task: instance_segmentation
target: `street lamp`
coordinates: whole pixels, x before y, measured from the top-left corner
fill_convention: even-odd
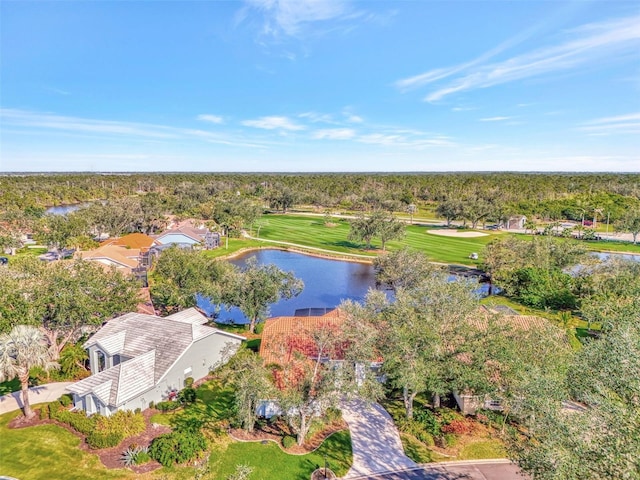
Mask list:
[[[324,480],[326,480],[328,479],[327,474],[327,455],[326,453],[322,456],[324,456]]]

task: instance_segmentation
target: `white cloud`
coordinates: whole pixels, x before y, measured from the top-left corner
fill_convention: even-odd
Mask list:
[[[312,136],[315,139],[342,140],[347,140],[351,139],[355,137],[356,133],[353,129],[344,128],[340,129],[327,129],[319,130],[313,133]]]
[[[449,77],[453,77],[447,84],[431,92],[425,97],[425,101],[434,102],[454,93],[484,88],[537,76],[554,73],[558,71],[574,69],[587,64],[591,65],[613,59],[618,55],[636,51],[640,46],[640,16],[635,16],[585,25],[568,33],[569,38],[559,44],[545,47],[515,56],[499,62],[487,63],[488,59],[503,51],[506,47],[513,45],[512,40],[471,61],[452,67],[434,69],[418,75],[397,81],[395,86],[404,90],[432,83]]]
[[[300,118],[305,118],[314,123],[320,122],[325,123],[333,124],[337,123],[330,114],[323,114],[311,111],[309,112],[305,112],[297,116]]]
[[[264,17],[263,33],[269,35],[277,35],[281,33],[291,36],[299,34],[302,28],[306,24],[337,19],[345,19],[352,18],[354,13],[347,1],[338,0],[245,0],[248,6],[261,12]],[[243,8],[240,21],[246,17],[247,13]]]
[[[74,135],[83,135],[90,134],[100,137],[121,137],[148,141],[152,140],[167,141],[183,138],[197,138],[207,142],[232,146],[253,147],[262,148],[266,145],[262,142],[248,141],[244,138],[232,134],[207,132],[201,130],[187,129],[163,125],[117,121],[88,119],[15,109],[0,109],[0,118],[3,126],[10,126],[26,133],[53,131]]]
[[[305,130],[304,126],[292,122],[289,118],[282,116],[267,116],[252,120],[246,120],[241,123],[246,126],[270,130],[276,130],[274,129],[294,131]]]
[[[600,118],[585,123],[579,130],[584,131],[592,135],[596,135],[601,136],[615,134],[636,134],[640,133],[640,112],[634,113],[617,116]]]
[[[198,121],[199,120],[204,121],[216,124],[222,124],[224,121],[223,117],[216,115],[206,114],[202,114],[197,116]]]
[[[505,121],[510,119],[513,117],[505,116],[497,116],[493,117],[490,117],[480,118],[479,121],[484,122],[494,122]]]

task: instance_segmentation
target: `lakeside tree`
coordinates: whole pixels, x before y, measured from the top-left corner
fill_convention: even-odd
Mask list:
[[[376,257],[373,262],[377,285],[381,285],[395,291],[401,288],[408,289],[416,287],[424,278],[432,274],[438,268],[430,263],[427,256],[421,252],[408,249],[409,248],[403,248],[385,255],[381,255]]]
[[[288,299],[300,295],[305,284],[292,273],[283,271],[273,264],[259,265],[256,259],[252,257],[247,261],[245,266],[234,271],[225,287],[228,293],[225,297],[224,303],[238,307],[250,321],[249,330],[254,334],[256,324],[266,319],[269,311],[269,305],[283,299]]]
[[[226,291],[222,287],[223,282],[232,275],[232,268],[227,262],[219,261],[206,257],[202,252],[189,249],[182,249],[175,246],[162,252],[154,268],[150,288],[150,292],[154,305],[165,314],[196,306],[198,294],[208,298],[215,303],[224,303]]]
[[[21,385],[21,393],[24,414],[27,419],[32,418],[35,414],[31,408],[28,389],[29,375],[30,369],[37,367],[48,371],[59,366],[52,360],[46,339],[40,330],[34,326],[24,325],[16,325],[7,333],[0,334],[0,381],[11,380],[17,376]]]
[[[577,302],[578,286],[574,277],[564,272],[565,268],[586,260],[584,247],[578,241],[554,239],[550,237],[534,237],[530,240],[524,240],[509,236],[497,239],[486,246],[484,252],[484,268],[489,274],[492,282],[502,287],[507,295],[517,298],[525,304],[538,308],[570,309],[576,307]]]

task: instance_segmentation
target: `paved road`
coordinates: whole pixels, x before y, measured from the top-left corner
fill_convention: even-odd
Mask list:
[[[416,469],[385,473],[378,475],[373,475],[357,477],[352,477],[352,480],[473,480],[523,480],[531,478],[520,473],[518,467],[506,460],[488,460],[484,461],[451,462],[432,465],[424,465]]]
[[[418,467],[415,463],[405,455],[397,429],[390,416],[379,404],[366,402],[358,400],[343,403],[342,409],[343,417],[349,426],[352,441],[353,457],[353,465],[345,477],[345,479],[361,477],[387,471]]]
[[[31,405],[53,401],[59,398],[62,394],[66,393],[65,388],[74,382],[57,382],[29,388],[29,397]],[[17,410],[23,407],[20,390],[0,397],[0,414],[2,414],[16,410]]]

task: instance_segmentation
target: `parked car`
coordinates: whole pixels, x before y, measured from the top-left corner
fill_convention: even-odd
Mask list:
[[[469,255],[469,259],[476,260],[479,258],[478,253],[477,253],[474,252]]]
[[[2,256],[1,258],[0,256],[0,265],[7,265],[9,260],[7,257]]]

